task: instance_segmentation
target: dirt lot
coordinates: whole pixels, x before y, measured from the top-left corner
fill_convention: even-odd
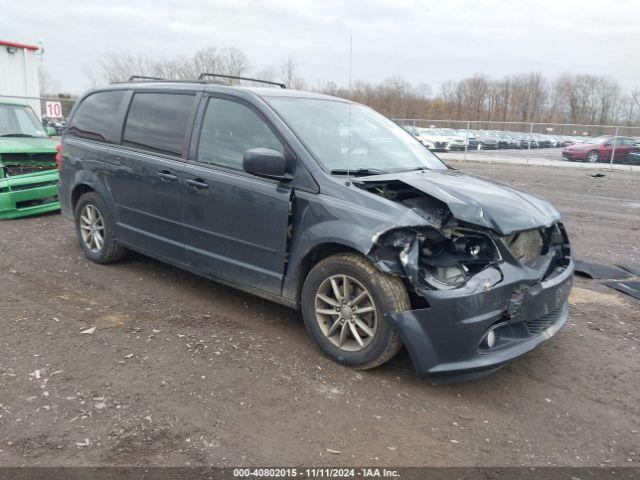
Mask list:
[[[323,359],[309,341],[297,313],[135,254],[113,266],[97,266],[85,260],[76,244],[72,225],[58,214],[0,223],[0,465],[193,464],[238,465],[518,465],[628,466],[640,464],[640,303],[592,281],[578,279],[572,295],[572,313],[566,328],[553,339],[494,375],[471,383],[434,387],[417,377],[405,353],[383,368],[358,374]],[[620,260],[640,262],[640,174],[607,171],[605,178],[591,178],[588,171],[469,163],[455,166],[527,189],[551,199],[563,213],[578,257],[611,265]],[[94,334],[80,333],[95,326]]]

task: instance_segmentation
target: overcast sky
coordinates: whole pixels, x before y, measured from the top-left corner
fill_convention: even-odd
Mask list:
[[[297,58],[300,74],[311,83],[328,80],[347,85],[349,37],[353,36],[353,78],[377,82],[398,73],[414,84],[426,82],[436,91],[441,82],[483,72],[492,76],[533,71],[552,77],[564,72],[606,74],[616,79],[627,89],[640,84],[640,0],[598,1],[581,0],[493,1],[436,0],[419,2],[406,0],[371,0],[359,2],[344,0],[189,0],[177,1],[65,0],[58,2],[39,2],[28,0],[0,0],[0,39],[35,44],[42,39],[45,48],[44,67],[65,91],[79,92],[89,85],[83,68],[93,65],[99,56],[109,52],[147,53],[159,56],[181,54],[189,55],[206,46],[236,46],[246,53],[254,71],[280,63],[288,53]]]

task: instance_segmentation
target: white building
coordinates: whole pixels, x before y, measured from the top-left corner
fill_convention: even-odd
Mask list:
[[[36,46],[0,40],[0,95],[0,99],[5,99],[6,96],[27,97],[39,97],[40,91],[38,72],[39,59],[38,54],[39,47]],[[41,113],[41,108],[40,101],[36,99],[15,98],[16,101],[23,101],[31,106],[39,117]]]

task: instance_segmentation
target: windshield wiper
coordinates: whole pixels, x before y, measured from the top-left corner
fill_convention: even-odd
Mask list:
[[[34,136],[29,134],[21,133],[7,133],[9,134],[4,134],[0,135],[0,137],[14,137],[33,138],[37,138]]]
[[[331,174],[340,175],[344,175],[348,174],[356,176],[377,175],[386,173],[388,173],[382,170],[373,168],[360,168],[351,170],[343,169],[334,169],[330,171]]]

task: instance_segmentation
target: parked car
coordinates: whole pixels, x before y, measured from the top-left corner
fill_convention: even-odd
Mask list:
[[[612,153],[614,156],[613,160],[620,161],[627,160],[631,147],[634,143],[634,139],[630,137],[615,137],[606,135],[591,139],[585,143],[572,145],[565,148],[562,152],[562,156],[568,160],[573,161],[578,160],[593,163],[601,161],[611,161]]]
[[[478,150],[482,148],[480,141],[472,131],[468,131],[464,129],[461,129],[456,131],[457,136],[463,140],[467,146],[467,150]]]
[[[437,129],[440,135],[445,138],[447,143],[445,147],[445,151],[465,151],[465,143],[464,139],[460,137],[457,131],[451,128],[441,128]]]
[[[551,146],[551,142],[548,137],[542,134],[533,134],[533,138],[537,141],[538,148],[550,148]]]
[[[413,126],[403,126],[403,128],[414,136],[421,143],[430,150],[435,150],[436,148],[434,143],[428,140],[428,139],[421,136],[420,131],[417,127]]]
[[[66,128],[66,121],[65,119],[61,119],[56,121],[55,120],[53,127],[55,128],[56,134],[60,136],[64,133],[64,129]]]
[[[571,137],[563,136],[565,137],[559,137],[559,140],[558,147],[565,147],[573,144],[577,141]]]
[[[640,165],[640,141],[637,140],[639,139],[634,139],[634,143],[632,146],[628,155],[628,162],[635,165]]]
[[[57,143],[48,137],[56,133],[53,128],[44,128],[32,108],[25,104],[0,99],[0,219],[12,219],[59,209],[57,184],[58,174],[56,163]]]
[[[498,139],[484,131],[476,132],[482,146],[481,149],[492,150],[498,149]]]
[[[472,378],[493,371],[554,335],[566,322],[573,271],[569,242],[558,211],[545,200],[510,187],[448,168],[404,129],[369,108],[341,99],[308,92],[202,83],[149,81],[118,84],[85,93],[75,106],[61,144],[60,195],[63,214],[74,221],[79,244],[86,257],[97,264],[117,261],[130,249],[300,310],[309,335],[325,355],[348,367],[368,369],[386,362],[405,345],[417,371],[437,381]]]
[[[488,132],[490,135],[497,140],[499,149],[507,149],[512,148],[513,144],[512,140],[506,136],[501,132],[500,132],[493,130]]]
[[[464,150],[464,142],[459,138],[452,135],[448,135],[439,129],[431,128],[418,128],[420,138],[426,141],[431,142],[435,147],[431,150],[446,152],[454,150]]]

